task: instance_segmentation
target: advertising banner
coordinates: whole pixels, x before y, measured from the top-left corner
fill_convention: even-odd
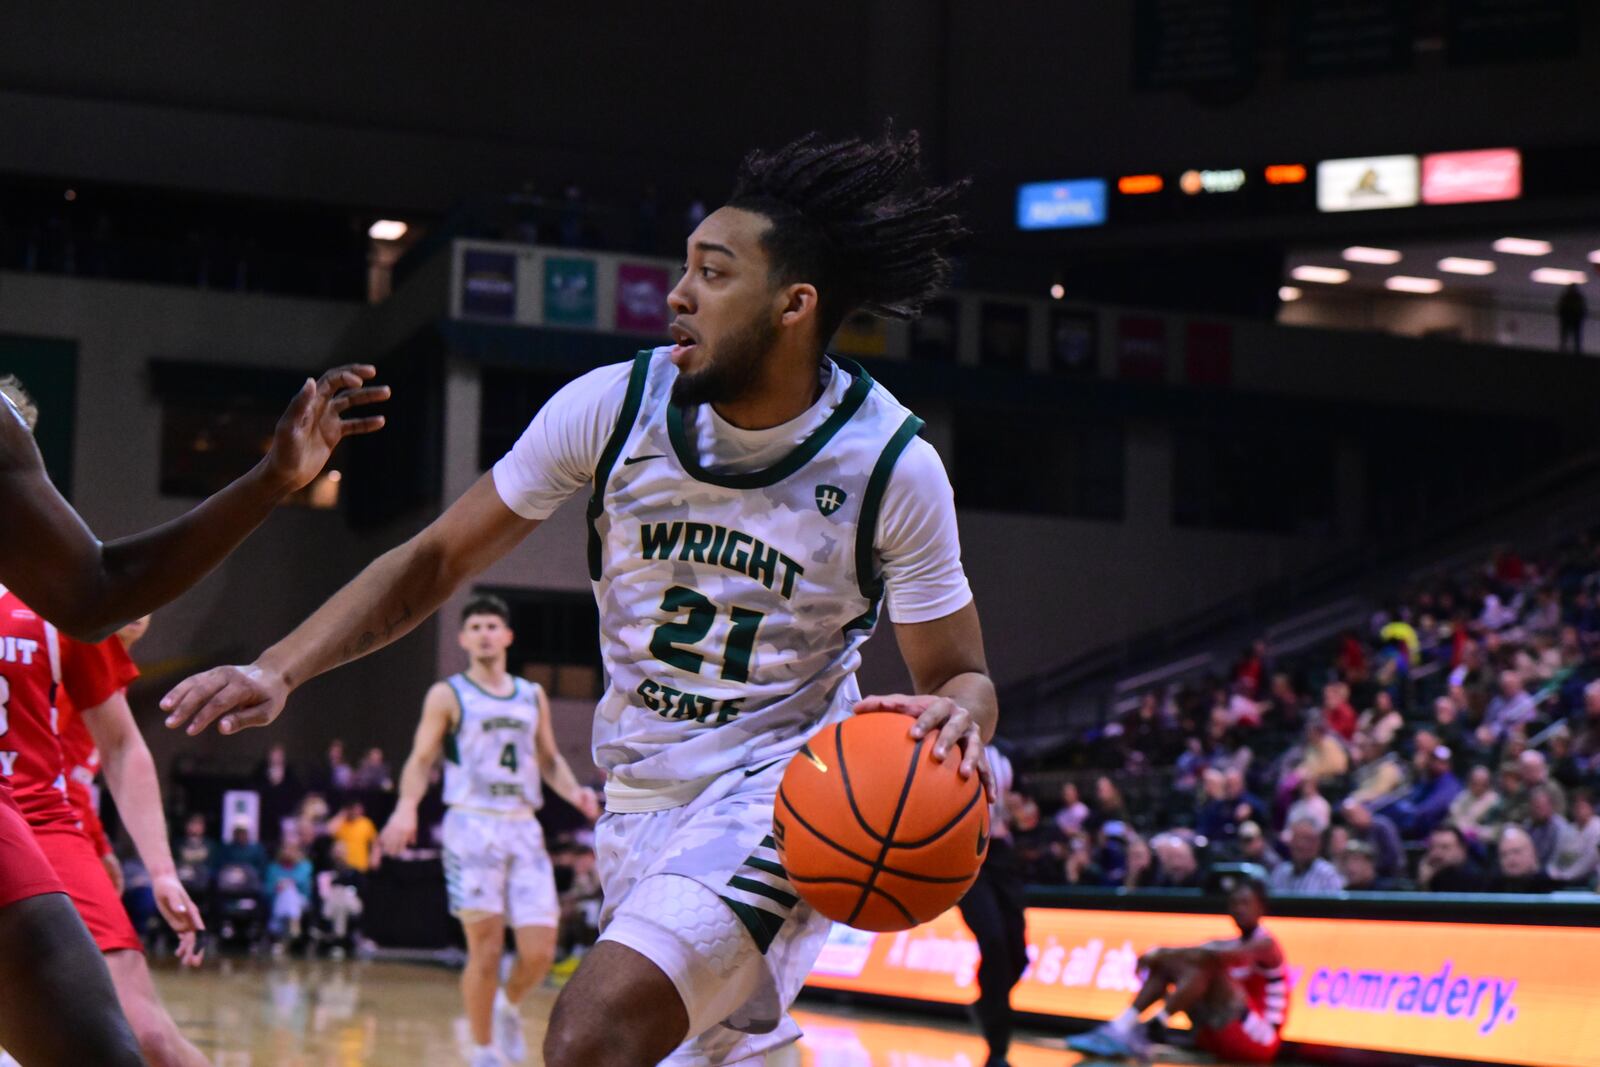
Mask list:
[[[1388,156],[1325,160],[1317,164],[1317,208],[1323,212],[1352,211],[1399,208],[1417,205],[1419,196],[1418,179],[1419,160],[1416,155],[1394,155]]]
[[[1117,325],[1117,373],[1119,378],[1130,381],[1165,382],[1167,373],[1167,325],[1164,319],[1151,316],[1120,316]]]
[[[596,265],[594,260],[583,258],[548,258],[544,264],[544,321],[552,325],[592,327],[596,325],[597,296],[596,291]]]
[[[467,249],[462,254],[460,307],[463,315],[511,321],[516,315],[517,257],[513,252]]]
[[[670,274],[666,268],[642,264],[623,263],[618,266],[616,309],[616,328],[620,330],[659,334],[666,329],[668,317],[666,299],[671,287]]]
[[[1600,929],[1509,925],[1269,917],[1265,924],[1284,946],[1293,991],[1284,1039],[1310,1044],[1543,1067],[1595,1067],[1600,1064],[1600,1011],[1594,1010],[1594,990],[1600,987]],[[1139,986],[1135,961],[1148,949],[1237,936],[1226,916],[1039,908],[1027,913],[1030,967],[1013,993],[1013,1005],[1020,1011],[1082,1019],[1107,1020],[1123,1010]],[[872,934],[836,925],[807,985],[945,1003],[970,1003],[976,998],[977,945],[954,909],[929,924],[897,934]]]
[[[1099,177],[1073,180],[1029,183],[1019,186],[1017,198],[1017,227],[1022,230],[1058,229],[1097,226],[1104,224],[1107,218],[1107,182]]]
[[[1500,149],[1439,153],[1424,156],[1422,162],[1421,198],[1424,204],[1445,204],[1510,200],[1520,198],[1522,183],[1521,155],[1517,149]]]

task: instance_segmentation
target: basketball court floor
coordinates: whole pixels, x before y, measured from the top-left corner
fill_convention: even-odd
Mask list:
[[[441,967],[397,962],[315,962],[226,959],[199,972],[180,973],[168,963],[159,965],[155,976],[160,993],[184,1031],[218,1067],[450,1067],[464,1063],[465,1021],[460,1015],[456,972]],[[969,1027],[912,1016],[850,1011],[802,1001],[795,1013],[807,1033],[798,1048],[770,1058],[768,1067],[983,1067],[985,1047]],[[1086,1062],[1064,1049],[1059,1035],[1026,1035],[1011,1051],[1012,1067],[1069,1067]],[[530,1046],[535,1049],[556,990],[536,990],[524,1012]]]

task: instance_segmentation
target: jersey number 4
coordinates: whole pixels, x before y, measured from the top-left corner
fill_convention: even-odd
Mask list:
[[[683,646],[692,646],[704,641],[719,614],[717,606],[698,591],[682,586],[668,588],[660,608],[675,617],[687,611],[686,620],[666,622],[657,627],[650,641],[651,654],[660,661],[690,673],[699,673],[705,658],[704,654]],[[759,627],[764,617],[762,613],[733,605],[729,610],[731,627],[723,656],[722,680],[742,683],[748,681],[750,661]]]
[[[505,767],[513,774],[518,773],[519,762],[515,743],[507,743],[504,747],[498,765]]]

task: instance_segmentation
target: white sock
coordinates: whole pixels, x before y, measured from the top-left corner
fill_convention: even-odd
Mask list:
[[[495,999],[495,1006],[496,1010],[515,1012],[517,1009],[515,1004],[511,1002],[506,993],[504,987],[500,987],[497,991]]]
[[[1125,1032],[1132,1030],[1139,1022],[1140,1012],[1131,1006],[1111,1021],[1112,1027],[1118,1031]]]
[[[494,1045],[490,1044],[484,1045],[474,1045],[474,1055],[494,1054],[496,1050]]]

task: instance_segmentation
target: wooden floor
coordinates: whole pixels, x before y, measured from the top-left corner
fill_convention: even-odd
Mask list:
[[[456,973],[440,967],[380,961],[343,963],[223,959],[196,973],[179,973],[169,966],[156,967],[157,987],[182,1030],[220,1067],[449,1067],[465,1063],[466,1028],[460,1009]],[[801,1003],[795,1014],[807,1034],[797,1048],[769,1058],[769,1067],[982,1067],[985,1046],[969,1029],[916,1017],[840,1011]],[[1011,1067],[1069,1067],[1081,1060],[1064,1050],[1059,1037],[1019,1041],[1010,1054]],[[541,988],[524,1005],[530,1047],[536,1050],[556,991]]]

